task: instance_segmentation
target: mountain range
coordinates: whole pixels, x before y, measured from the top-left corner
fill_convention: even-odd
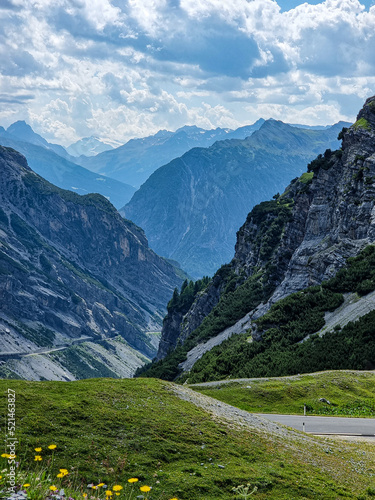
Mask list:
[[[135,191],[133,187],[113,179],[92,172],[75,163],[75,158],[68,154],[66,150],[61,146],[49,143],[42,137],[34,132],[30,126],[22,121],[13,123],[6,131],[2,126],[0,130],[0,145],[13,148],[23,154],[27,158],[30,168],[50,182],[63,189],[68,189],[79,194],[97,193],[101,194],[111,201],[118,208],[124,205],[124,200],[129,200]]]
[[[228,265],[222,266],[204,288],[196,286],[192,294],[187,286],[169,303],[156,362],[142,375],[173,379],[179,377],[193,382],[230,377],[276,376],[332,368],[374,369],[375,363],[375,226],[374,220],[375,198],[375,96],[367,100],[353,125],[339,134],[343,147],[333,152],[329,149],[309,163],[307,172],[291,182],[284,193],[254,207],[238,232],[234,258]]]
[[[307,163],[328,148],[336,149],[339,145],[337,135],[346,123],[341,122],[324,130],[313,130],[294,127],[275,120],[267,120],[247,138],[218,141],[208,148],[195,148],[155,171],[134,195],[130,201],[120,212],[144,229],[151,246],[158,254],[177,261],[188,274],[197,279],[205,275],[212,276],[221,265],[231,260],[237,231],[251,208],[258,203],[271,197],[286,187],[291,178],[301,175]]]
[[[93,171],[116,179],[138,188],[158,168],[195,147],[210,147],[215,141],[230,138],[237,138],[242,139],[250,135],[261,126],[264,120],[260,119],[252,125],[241,127],[235,130],[218,128],[213,130],[207,130],[194,126],[185,126],[174,132],[163,130],[152,136],[136,139],[132,139],[122,146],[110,151],[106,151],[91,158],[81,157],[77,161],[83,166]]]
[[[158,337],[151,333],[160,331],[166,304],[172,294],[173,289],[182,283],[182,273],[150,250],[143,231],[133,223],[122,218],[110,202],[99,194],[80,195],[54,186],[32,171],[23,155],[11,149],[0,146],[0,361],[7,361],[6,366],[0,366],[1,376],[13,378],[69,380],[91,376],[131,376],[135,369],[156,353]]]

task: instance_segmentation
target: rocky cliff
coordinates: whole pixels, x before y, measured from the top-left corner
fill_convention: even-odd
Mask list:
[[[129,376],[146,358],[155,355],[155,343],[149,333],[159,331],[166,306],[174,288],[183,282],[173,267],[150,250],[143,231],[130,221],[124,220],[110,203],[100,195],[81,196],[55,187],[33,172],[28,166],[24,157],[12,149],[0,147],[0,360],[12,358],[11,354],[22,353],[20,361],[7,361],[8,372],[26,378],[78,378],[89,375]],[[30,368],[36,358],[25,355],[43,351],[54,351],[39,363],[39,369]],[[89,342],[89,348],[83,344],[69,350],[65,348],[85,340]]]
[[[245,223],[238,232],[234,258],[225,270],[221,269],[205,292],[200,295],[185,316],[177,330],[179,339],[185,343],[175,358],[182,363],[180,369],[190,369],[204,353],[234,333],[253,331],[253,338],[257,339],[257,329],[253,321],[263,316],[273,304],[292,293],[312,285],[316,285],[333,276],[344,265],[348,258],[355,256],[367,245],[375,241],[375,97],[368,99],[353,125],[341,133],[342,149],[334,152],[328,150],[310,163],[307,172],[292,181],[282,196],[256,206],[248,216]],[[213,285],[220,291],[219,298],[212,304],[211,297]],[[194,325],[189,336],[183,335],[189,324]],[[209,312],[201,313],[209,303]]]

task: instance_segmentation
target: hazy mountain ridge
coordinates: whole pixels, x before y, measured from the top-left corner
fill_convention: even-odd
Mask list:
[[[207,367],[211,366],[213,373],[231,350],[239,367],[243,363],[239,351],[246,351],[246,338],[252,333],[255,340],[260,340],[254,321],[263,317],[274,303],[276,308],[273,318],[281,307],[281,299],[290,296],[290,302],[285,298],[285,308],[294,307],[293,302],[302,300],[298,295],[294,298],[290,294],[333,277],[345,264],[347,258],[355,256],[369,244],[375,242],[375,228],[373,214],[375,199],[375,96],[367,100],[354,125],[342,134],[342,149],[335,152],[328,151],[310,163],[308,172],[292,182],[281,197],[254,207],[238,233],[234,259],[217,272],[205,292],[199,293],[188,313],[172,328],[165,322],[158,358],[162,357],[180,341],[185,344],[152,368],[154,375],[176,376],[180,369],[188,370],[207,352],[198,367],[208,376]],[[354,292],[357,285],[361,285],[360,293],[367,293],[375,287],[370,269],[361,270],[369,258],[364,254],[358,259],[359,273],[350,278],[351,268],[329,286],[335,291]],[[340,303],[321,297],[321,308],[337,308]],[[321,310],[311,324],[316,326],[316,332],[322,328]],[[225,340],[235,333],[249,332],[242,338]],[[364,318],[360,328],[366,329],[366,321],[371,328],[372,318]],[[315,293],[319,293],[319,287],[308,292],[313,302]],[[346,279],[345,286],[340,284],[340,279]],[[225,341],[222,347],[212,348]],[[279,327],[275,319],[272,327]],[[303,329],[297,337],[306,334]],[[304,311],[301,317],[309,315]],[[273,338],[270,332],[267,338]]]
[[[0,130],[0,144],[7,147],[10,147],[20,152],[26,157],[31,168],[37,173],[52,183],[63,189],[68,189],[79,194],[99,193],[108,198],[118,208],[122,206],[125,198],[129,200],[136,190],[133,187],[115,180],[92,172],[75,163],[75,158],[69,155],[62,146],[52,145],[40,136],[34,133],[31,128],[23,122],[17,122],[6,130]]]
[[[155,353],[155,344],[146,333],[159,330],[165,308],[174,288],[183,282],[173,267],[150,250],[142,230],[129,221],[124,220],[107,200],[99,195],[80,196],[53,186],[33,172],[22,155],[8,148],[0,147],[0,244],[1,352],[35,352],[41,349],[51,349],[85,339],[91,341],[87,347],[81,346],[62,351],[60,355],[47,355],[37,361],[34,356],[8,362],[8,368],[25,378],[47,377],[58,379],[82,378],[85,372],[92,376],[130,376],[134,369]]]
[[[125,144],[113,150],[105,152],[89,159],[83,157],[78,160],[81,165],[91,170],[117,179],[137,187],[143,184],[154,171],[161,166],[166,164],[175,158],[179,157],[187,151],[195,147],[210,147],[215,141],[230,138],[245,138],[259,128],[265,120],[261,119],[254,124],[234,130],[218,128],[211,130],[207,130],[194,126],[184,126],[174,132],[163,130],[152,136],[130,140]]]
[[[344,123],[337,124],[327,130],[308,130],[292,127],[276,120],[268,120],[250,136],[243,140],[233,140],[218,141],[209,148],[195,148],[154,172],[135,194],[121,212],[144,229],[152,248],[159,254],[177,261],[192,276],[196,278],[214,274],[218,267],[232,258],[237,230],[253,206],[285,188],[292,177],[298,176],[304,171],[307,162],[326,149],[338,147],[337,136]]]

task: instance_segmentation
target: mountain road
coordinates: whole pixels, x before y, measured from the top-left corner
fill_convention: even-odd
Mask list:
[[[359,436],[370,438],[375,440],[375,418],[357,418],[322,416],[309,416],[270,414],[255,414],[258,416],[269,420],[278,423],[291,427],[295,429],[316,435],[336,435]]]

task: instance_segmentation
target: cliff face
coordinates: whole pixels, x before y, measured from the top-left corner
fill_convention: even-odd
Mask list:
[[[193,332],[189,339],[196,336],[195,345],[200,342],[199,357],[213,345],[212,338],[216,336],[220,344],[226,337],[220,334],[231,327],[230,333],[240,333],[252,327],[252,320],[260,317],[269,309],[270,305],[291,293],[321,282],[334,275],[345,263],[348,257],[357,255],[367,244],[375,242],[375,97],[368,99],[359,114],[356,123],[342,134],[342,149],[333,153],[329,150],[308,165],[308,172],[292,182],[281,197],[257,206],[249,214],[245,223],[238,232],[234,258],[228,267],[228,273],[217,273],[215,278],[220,297],[213,303],[210,297],[211,284],[193,305],[182,321],[178,330],[180,339],[183,331]],[[222,319],[219,327],[212,328],[217,316]],[[205,349],[204,342],[211,337],[210,343]],[[234,312],[231,316],[226,313],[230,309]],[[259,287],[251,291],[255,284]],[[194,345],[190,341],[189,350]]]
[[[52,349],[86,339],[91,342],[113,342],[117,339],[119,344],[105,347],[101,360],[96,358],[91,364],[108,365],[108,352],[112,350],[116,359],[111,374],[129,375],[147,357],[155,355],[155,346],[147,332],[160,330],[165,308],[175,286],[179,286],[181,282],[173,267],[150,250],[143,231],[130,221],[124,220],[107,200],[99,195],[80,196],[53,186],[32,171],[23,156],[11,149],[0,147],[0,339],[1,353],[30,352]],[[67,370],[66,378],[80,378],[75,368],[83,359],[71,354],[65,365],[61,360],[67,353],[62,351],[61,358],[53,361],[57,365],[56,372]],[[133,360],[128,370],[124,344]],[[23,374],[22,367],[15,368],[12,364],[12,370]]]

